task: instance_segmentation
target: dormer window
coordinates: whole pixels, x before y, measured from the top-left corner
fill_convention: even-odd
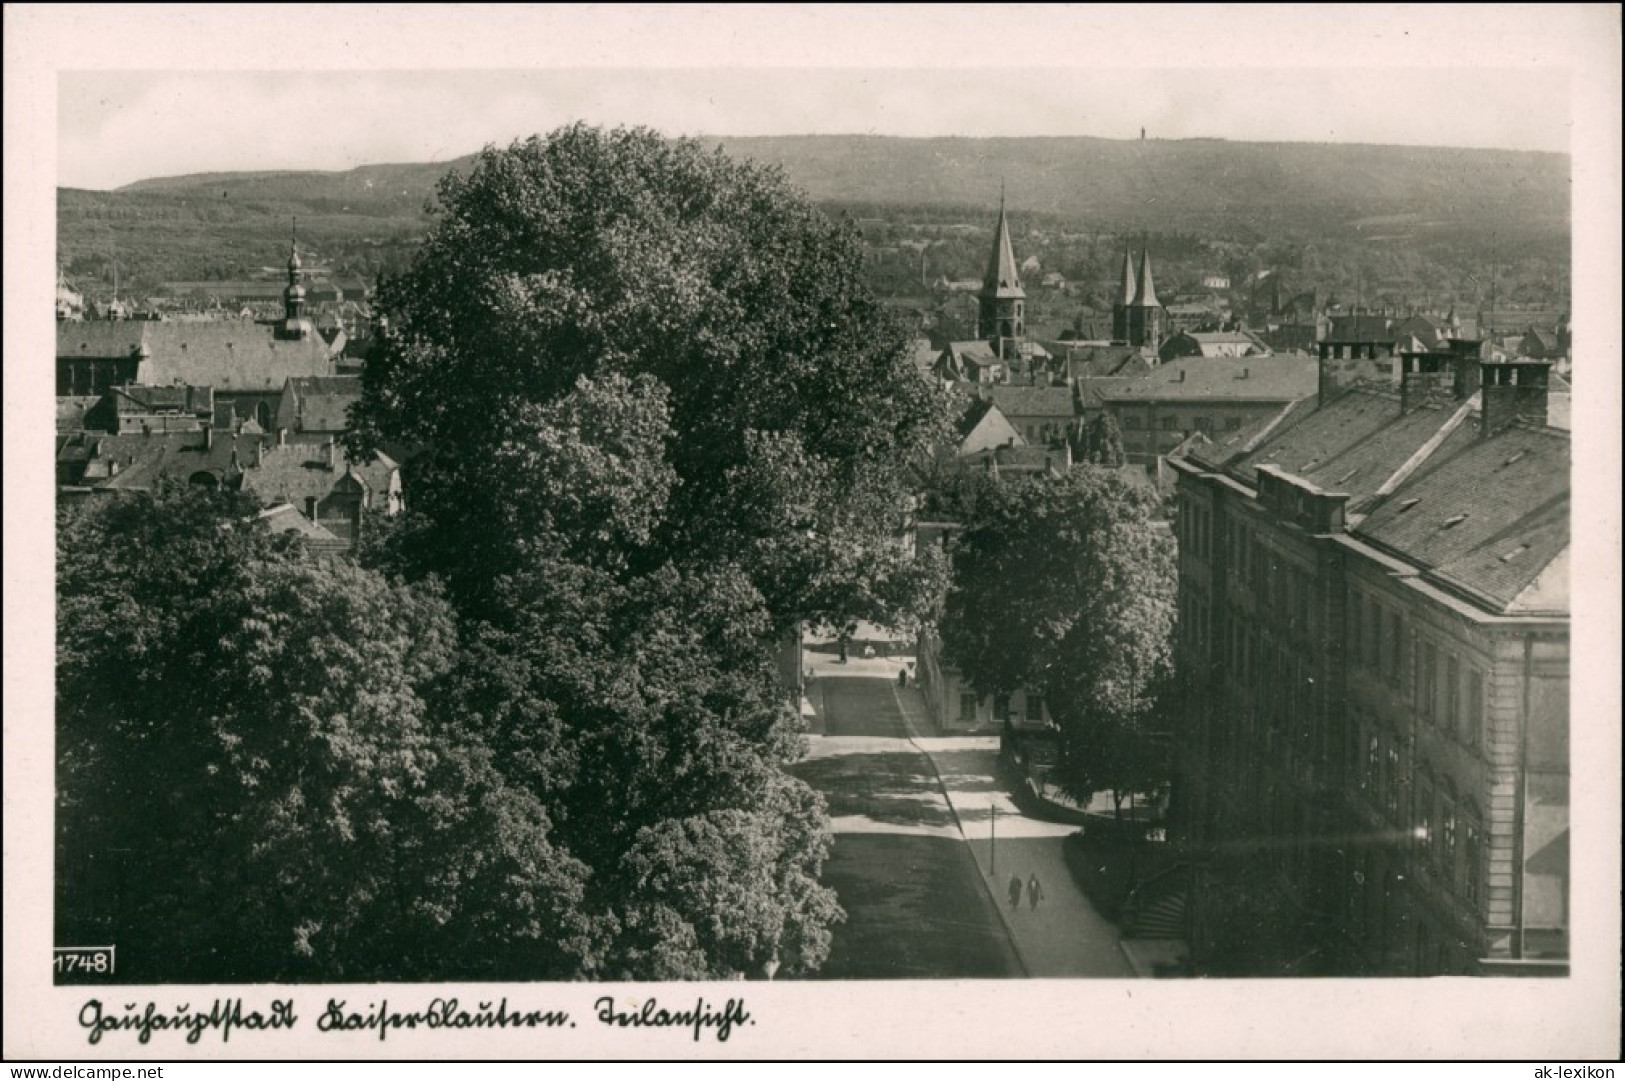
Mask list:
[[[1463,522],[1469,516],[1466,514],[1457,514],[1446,519],[1441,526],[1442,529],[1451,529]]]
[[[1420,498],[1413,498],[1404,499],[1399,505],[1397,514],[1405,514],[1412,510],[1420,502]]]
[[[1529,546],[1526,544],[1517,547],[1507,552],[1499,557],[1501,563],[1509,563],[1520,557],[1529,550]]]

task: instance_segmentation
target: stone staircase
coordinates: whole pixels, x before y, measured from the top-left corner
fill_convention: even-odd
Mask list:
[[[1143,881],[1132,891],[1121,909],[1120,922],[1123,937],[1133,939],[1184,940],[1187,935],[1190,876],[1188,865],[1181,862]]]

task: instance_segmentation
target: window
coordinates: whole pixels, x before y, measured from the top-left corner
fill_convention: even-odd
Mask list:
[[[1367,622],[1368,639],[1366,656],[1369,668],[1374,672],[1379,672],[1383,669],[1384,659],[1382,653],[1381,628],[1383,620],[1383,612],[1380,605],[1372,598],[1368,601]]]
[[[1482,738],[1483,718],[1483,675],[1475,669],[1470,669],[1467,678],[1466,712],[1465,725],[1467,742],[1474,747],[1479,746]]]
[[[1444,719],[1453,736],[1459,739],[1463,738],[1464,723],[1461,715],[1460,674],[1458,659],[1453,655],[1447,655],[1444,668]]]
[[[1440,829],[1440,844],[1438,852],[1442,870],[1447,882],[1453,886],[1457,838],[1456,832],[1457,826],[1454,800],[1447,794],[1441,792],[1441,799],[1439,825]]]
[[[1391,819],[1397,819],[1400,812],[1400,758],[1398,750],[1391,738],[1386,741],[1386,769],[1384,779],[1384,808]]]
[[[1416,689],[1418,711],[1422,718],[1431,722],[1436,719],[1437,685],[1437,654],[1435,648],[1431,642],[1424,641],[1420,644],[1418,661],[1419,671]]]
[[[1398,611],[1390,612],[1388,621],[1389,645],[1388,679],[1390,683],[1396,686],[1400,685],[1402,678],[1403,633],[1402,617]]]
[[[1001,695],[994,698],[993,712],[995,720],[1002,721],[1012,720],[1009,697]]]
[[[1351,591],[1349,606],[1350,620],[1348,639],[1350,647],[1349,656],[1356,668],[1364,665],[1363,616],[1364,602],[1360,595]]]
[[[1026,699],[1026,718],[1029,723],[1040,723],[1043,719],[1044,699],[1039,695],[1027,694]]]
[[[1160,418],[1160,426],[1163,431],[1178,431],[1177,417],[1170,415],[1166,415]]]
[[[1476,907],[1480,899],[1481,878],[1480,828],[1475,810],[1469,805],[1467,815],[1463,824],[1463,852],[1464,864],[1463,887],[1464,896],[1468,903]]]
[[[1425,775],[1418,780],[1416,788],[1416,805],[1415,822],[1416,836],[1422,846],[1424,854],[1430,858],[1433,856],[1435,841],[1432,832],[1433,790],[1430,778]]]
[[[1211,433],[1213,429],[1212,420],[1211,416],[1199,415],[1195,417],[1194,424],[1196,429],[1204,433]]]
[[[978,701],[977,696],[971,693],[960,693],[960,720],[968,722],[972,722],[976,720]]]

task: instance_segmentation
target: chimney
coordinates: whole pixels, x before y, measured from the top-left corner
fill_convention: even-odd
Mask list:
[[[1400,355],[1401,412],[1408,412],[1421,406],[1448,401],[1458,396],[1461,384],[1457,367],[1448,354],[1428,352],[1405,352]]]
[[[211,450],[213,445],[213,437],[214,429],[213,424],[203,424],[203,447],[205,451]]]
[[[1249,378],[1250,373],[1250,369],[1244,366],[1236,378],[1244,380]]]
[[[313,523],[318,521],[318,499],[314,496],[310,496],[306,498],[306,510],[307,516]]]
[[[262,437],[255,439],[253,450],[252,463],[252,467],[257,469],[262,466],[265,441]]]
[[[279,448],[286,447],[287,443],[287,427],[279,427],[276,434],[277,438],[277,445]]]
[[[1186,370],[1183,368],[1179,368],[1175,374],[1175,382],[1184,382],[1186,377]]]
[[[1480,437],[1491,437],[1520,420],[1543,426],[1547,421],[1550,362],[1522,358],[1512,362],[1482,364]]]
[[[326,444],[326,461],[327,469],[331,471],[336,470],[337,462],[337,455],[336,440],[330,437]]]

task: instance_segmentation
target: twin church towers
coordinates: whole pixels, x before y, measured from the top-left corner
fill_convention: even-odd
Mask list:
[[[978,298],[978,337],[988,342],[1000,356],[1016,355],[1025,336],[1025,296],[1012,246],[1003,192],[991,255]],[[1124,252],[1120,285],[1112,307],[1112,340],[1138,347],[1157,348],[1164,336],[1165,311],[1157,297],[1148,251],[1142,249],[1137,265],[1130,250]]]

